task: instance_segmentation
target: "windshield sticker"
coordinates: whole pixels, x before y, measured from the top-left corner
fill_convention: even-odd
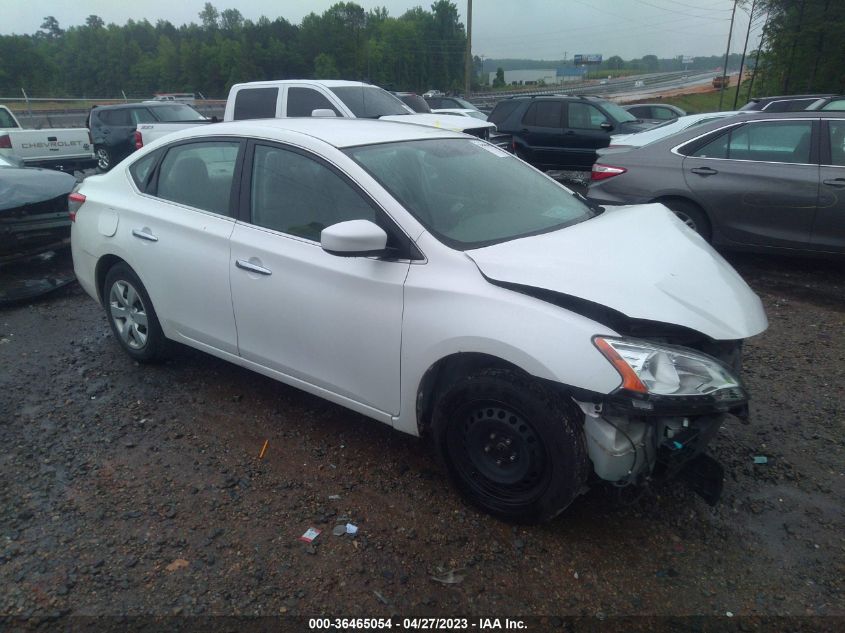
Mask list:
[[[470,141],[474,144],[497,156],[502,157],[506,157],[511,155],[509,153],[495,146],[483,141]]]

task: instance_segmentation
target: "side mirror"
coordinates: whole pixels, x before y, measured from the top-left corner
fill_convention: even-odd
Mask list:
[[[385,231],[374,223],[368,220],[352,220],[334,224],[322,230],[321,235],[321,247],[327,252],[334,255],[350,257],[376,255],[381,253],[386,249],[387,235]]]
[[[314,109],[311,113],[311,117],[331,117],[333,118],[337,116],[333,109],[325,108],[321,108],[319,109]]]
[[[610,131],[614,129],[613,125],[606,121],[600,124],[601,129],[605,130],[606,131]]]

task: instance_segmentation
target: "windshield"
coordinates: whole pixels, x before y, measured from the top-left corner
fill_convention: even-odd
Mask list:
[[[345,86],[330,88],[352,112],[358,118],[371,118],[376,119],[383,116],[412,114],[413,110],[404,104],[396,97],[381,88],[370,86]]]
[[[617,104],[607,101],[602,101],[601,104],[607,113],[619,123],[639,120],[629,112]]]
[[[462,108],[476,110],[477,112],[478,108],[475,105],[461,98],[453,97],[453,98]]]
[[[201,120],[205,120],[205,117],[189,105],[183,104],[173,104],[171,105],[162,105],[151,108],[159,121],[164,122],[194,121]]]
[[[415,94],[407,94],[399,96],[399,97],[405,104],[418,113],[431,113],[432,111],[427,102],[421,97]]]
[[[567,189],[517,159],[512,155],[483,141],[464,139],[430,139],[373,145],[351,148],[345,151],[374,177],[442,242],[460,251],[562,228],[592,217],[593,212]]]

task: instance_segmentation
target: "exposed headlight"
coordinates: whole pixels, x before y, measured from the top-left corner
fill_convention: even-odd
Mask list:
[[[622,388],[639,393],[666,396],[718,396],[720,391],[734,389],[741,386],[740,382],[722,363],[708,355],[685,349],[662,346],[641,340],[600,337],[594,337],[594,344],[622,375],[623,381]]]

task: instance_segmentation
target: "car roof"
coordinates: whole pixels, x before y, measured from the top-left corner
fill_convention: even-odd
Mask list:
[[[212,136],[242,136],[262,138],[270,140],[290,141],[290,133],[311,137],[338,148],[343,148],[361,145],[440,138],[469,138],[464,134],[443,129],[407,123],[376,120],[324,117],[247,120],[192,127],[166,136],[167,141]]]
[[[190,107],[187,103],[175,101],[160,102],[146,101],[141,102],[127,103],[121,104],[101,105],[95,106],[94,111],[95,112],[106,110],[116,110],[134,107],[148,107],[153,108],[172,107],[175,105]]]
[[[295,84],[299,83],[316,85],[320,85],[328,88],[341,87],[350,87],[381,88],[372,84],[358,81],[338,80],[312,79],[288,79],[284,80],[279,80],[257,81],[235,84],[232,88],[253,87],[271,87],[286,84]]]
[[[831,97],[836,95],[832,93],[821,93],[817,94],[807,94],[785,95],[762,97],[753,97],[749,99],[749,103],[768,103],[773,101],[786,100],[794,100],[815,98],[816,99]]]

